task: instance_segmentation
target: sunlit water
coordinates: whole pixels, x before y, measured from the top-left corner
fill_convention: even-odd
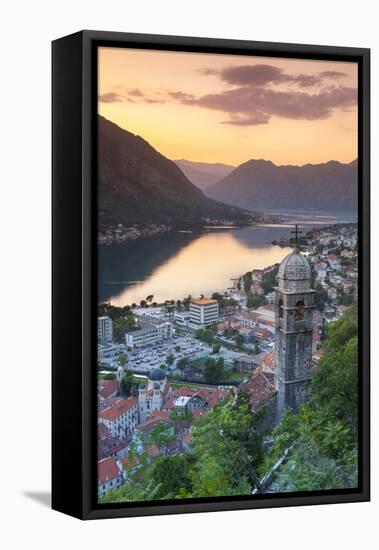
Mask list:
[[[347,218],[328,216],[301,217],[290,215],[282,225],[270,225],[228,230],[221,229],[198,233],[182,233],[175,232],[99,247],[99,301],[109,300],[115,305],[124,305],[136,303],[150,295],[154,295],[154,301],[160,302],[169,299],[182,299],[187,296],[211,295],[214,291],[223,291],[232,286],[232,279],[240,276],[249,270],[268,266],[281,261],[291,248],[283,248],[271,244],[274,239],[289,237],[295,221],[300,222],[305,232],[312,226],[326,225],[340,221],[353,221]]]

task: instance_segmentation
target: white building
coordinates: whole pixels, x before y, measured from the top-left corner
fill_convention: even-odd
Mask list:
[[[183,311],[181,312],[175,312],[173,317],[174,317],[175,322],[176,321],[184,324],[190,321],[190,313],[187,311]]]
[[[146,316],[139,319],[141,327],[140,329],[126,333],[125,336],[126,345],[131,348],[139,348],[172,338],[173,332],[172,324],[171,322]]]
[[[108,457],[98,461],[98,496],[100,497],[104,496],[111,490],[119,488],[123,484],[126,474],[124,469],[120,461],[112,457]]]
[[[139,412],[139,423],[141,424],[147,421],[150,417],[153,411],[160,411],[163,405],[170,395],[170,390],[165,373],[161,368],[156,368],[148,375],[148,384],[139,386],[138,410]]]
[[[98,413],[98,423],[103,423],[107,428],[111,435],[120,439],[125,439],[129,436],[132,435],[138,423],[138,402],[136,397],[128,397],[130,398],[117,400],[115,404],[103,410]]]
[[[218,322],[219,318],[219,306],[217,301],[212,299],[199,298],[191,301],[190,304],[190,321],[192,325],[199,327],[205,327],[213,324]]]
[[[97,334],[98,340],[101,340],[107,342],[112,342],[113,338],[113,323],[111,318],[107,316],[101,316],[103,317],[98,317],[97,330]]]

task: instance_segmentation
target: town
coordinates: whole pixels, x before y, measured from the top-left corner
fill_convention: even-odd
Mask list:
[[[153,461],[157,456],[191,454],[191,434],[198,421],[241,389],[249,393],[252,410],[267,408],[279,386],[274,374],[276,362],[283,361],[275,346],[278,330],[282,322],[280,310],[282,302],[278,297],[278,279],[286,280],[279,270],[294,269],[285,259],[282,263],[261,269],[254,269],[233,279],[229,288],[211,295],[170,300],[162,304],[156,303],[152,294],[139,303],[119,307],[99,303],[98,326],[98,495],[102,498],[138,477],[146,461]],[[329,324],[338,319],[357,299],[358,268],[356,224],[338,224],[311,230],[299,240],[296,226],[296,245],[302,253],[289,255],[291,262],[305,257],[295,269],[304,270],[308,288],[297,286],[295,292],[306,297],[293,306],[296,316],[296,326],[304,330],[304,323],[311,323],[308,359],[310,369],[315,367],[324,352],[322,345]],[[277,415],[278,403],[274,407]]]

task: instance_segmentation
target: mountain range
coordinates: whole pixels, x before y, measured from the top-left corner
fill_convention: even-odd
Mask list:
[[[206,194],[210,197],[232,205],[261,211],[309,209],[331,211],[349,211],[356,210],[358,185],[357,172],[357,160],[346,164],[336,161],[332,161],[320,164],[309,164],[302,166],[278,166],[268,160],[249,160],[236,168],[229,174],[218,182],[206,189]]]
[[[99,229],[103,230],[117,224],[131,225],[136,223],[147,224],[165,224],[194,225],[203,223],[205,219],[236,221],[246,224],[252,215],[245,210],[227,205],[207,197],[187,178],[179,167],[156,150],[144,139],[121,128],[103,117],[99,116],[98,125],[98,195]]]
[[[183,159],[174,161],[190,181],[199,188],[203,190],[214,184],[231,173],[234,170],[235,166],[221,163],[216,163],[196,162]]]

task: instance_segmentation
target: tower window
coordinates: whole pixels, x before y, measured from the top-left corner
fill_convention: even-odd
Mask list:
[[[282,318],[283,316],[283,307],[282,309],[283,304],[283,300],[281,299],[280,298],[278,302],[279,312],[279,317]]]
[[[304,319],[304,302],[302,301],[298,301],[296,304],[296,320],[298,320],[299,321]]]

